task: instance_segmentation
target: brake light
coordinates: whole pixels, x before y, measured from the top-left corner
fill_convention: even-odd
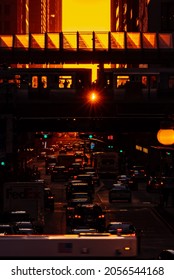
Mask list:
[[[98,218],[102,218],[106,217],[102,214],[103,215],[99,215]]]
[[[128,247],[124,247],[125,252],[126,251],[128,251],[132,248]]]
[[[75,215],[74,218],[81,218],[81,216],[79,215]]]
[[[53,199],[53,196],[48,196],[48,199]]]

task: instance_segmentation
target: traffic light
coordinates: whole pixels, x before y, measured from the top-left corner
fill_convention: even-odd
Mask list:
[[[94,135],[90,133],[80,133],[79,136],[80,139],[90,139],[94,138]]]
[[[0,161],[0,166],[5,166],[6,164],[4,160]]]
[[[50,133],[36,132],[35,135],[36,138],[40,138],[46,140],[47,140],[47,139],[52,137],[52,134]]]
[[[108,149],[113,149],[115,147],[112,145],[108,145]]]
[[[118,151],[121,153],[123,153],[123,150],[121,149]]]

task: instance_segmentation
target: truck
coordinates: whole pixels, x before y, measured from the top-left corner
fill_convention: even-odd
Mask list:
[[[82,259],[89,258],[102,258],[121,259],[136,258],[138,255],[137,244],[137,237],[133,234],[122,235],[118,235],[103,233],[81,233],[78,235],[74,234],[58,235],[37,235],[39,236],[31,235],[26,236],[12,235],[0,235],[0,257],[56,257],[68,259],[70,258],[77,257]]]
[[[93,164],[96,171],[100,178],[114,178],[118,175],[119,171],[119,157],[117,152],[99,152],[93,154]]]
[[[72,164],[73,163],[75,162],[75,158],[74,154],[59,154],[57,158],[57,165],[64,166],[67,168],[69,168]]]
[[[3,211],[4,213],[14,211],[27,211],[27,213],[29,213],[34,225],[40,228],[40,229],[44,227],[44,183],[40,182],[6,182],[3,186]]]

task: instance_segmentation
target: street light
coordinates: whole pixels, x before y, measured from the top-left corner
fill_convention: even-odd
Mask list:
[[[169,118],[162,122],[161,123],[159,131],[157,133],[157,140],[158,140],[160,144],[165,145],[173,145],[174,143],[174,126],[173,119]]]

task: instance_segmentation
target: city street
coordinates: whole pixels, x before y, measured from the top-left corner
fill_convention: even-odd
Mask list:
[[[139,183],[138,191],[132,191],[132,203],[122,202],[118,202],[110,204],[108,201],[108,195],[109,185],[112,185],[112,180],[103,180],[100,186],[96,189],[94,202],[99,203],[105,211],[106,215],[106,219],[107,223],[110,221],[122,221],[131,222],[135,225],[140,235],[140,252],[137,258],[140,259],[156,259],[159,253],[162,249],[169,248],[173,248],[174,230],[171,225],[167,223],[158,213],[155,209],[158,205],[160,200],[159,193],[150,193],[146,192],[145,183],[143,182]],[[66,201],[65,196],[65,182],[51,183],[50,181],[50,177],[43,175],[50,184],[52,190],[55,195],[55,209],[54,213],[46,211],[45,216],[45,220],[46,224],[44,233],[49,234],[62,234],[66,233],[65,214]],[[42,170],[42,165],[40,162],[40,169]]]

